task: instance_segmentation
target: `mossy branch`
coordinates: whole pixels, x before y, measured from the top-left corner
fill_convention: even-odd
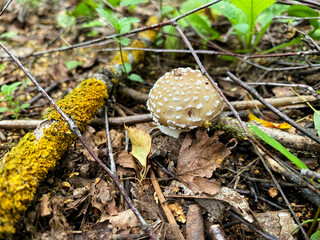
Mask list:
[[[45,178],[49,170],[56,165],[56,163],[61,157],[71,143],[75,140],[76,136],[69,130],[69,126],[54,109],[52,110],[45,119],[34,132],[29,132],[20,140],[19,144],[6,154],[0,164],[0,238],[9,233],[15,233],[14,224],[19,218],[21,213],[26,210],[33,198],[37,187],[41,181]],[[93,78],[83,82],[63,99],[57,102],[58,106],[75,121],[80,130],[83,130],[98,109],[103,106],[108,96],[108,90],[106,85],[103,81]]]

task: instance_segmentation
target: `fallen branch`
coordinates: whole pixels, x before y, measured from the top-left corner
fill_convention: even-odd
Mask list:
[[[56,163],[61,157],[71,143],[76,139],[76,135],[70,131],[68,123],[64,121],[57,111],[52,110],[45,119],[33,133],[29,132],[22,138],[17,146],[11,149],[11,151],[5,155],[0,164],[0,237],[1,238],[8,234],[15,232],[14,224],[19,218],[21,213],[25,211],[35,195],[37,186],[46,176],[49,170],[56,165]],[[81,131],[83,130],[98,109],[102,107],[108,95],[107,87],[104,82],[96,78],[92,78],[85,81],[63,99],[57,102],[60,109],[71,117],[75,122]]]

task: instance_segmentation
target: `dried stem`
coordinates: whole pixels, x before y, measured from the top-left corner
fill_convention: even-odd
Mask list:
[[[8,0],[4,7],[3,8],[0,13],[0,17],[2,15],[4,11],[5,11],[12,1],[13,0]]]
[[[108,150],[110,162],[110,168],[114,175],[115,174],[116,176],[116,167],[114,158],[113,153],[111,142],[109,127],[108,114],[108,107],[106,103],[105,108],[105,119],[106,133],[108,145]]]

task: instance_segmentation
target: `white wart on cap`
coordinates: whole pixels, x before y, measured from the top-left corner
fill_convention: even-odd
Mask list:
[[[194,70],[190,68],[179,68],[166,73],[166,74],[158,79],[150,91],[147,103],[147,108],[150,111],[154,121],[158,123],[160,130],[166,134],[177,138],[182,131],[189,131],[195,128],[204,126],[205,123],[210,122],[219,116],[223,108],[223,101],[216,89],[211,84],[207,78],[198,70]]]

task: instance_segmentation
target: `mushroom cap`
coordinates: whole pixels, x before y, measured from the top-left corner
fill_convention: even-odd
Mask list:
[[[217,91],[203,74],[198,70],[194,70],[190,68],[179,68],[166,73],[166,74],[158,79],[150,91],[147,103],[147,108],[150,111],[154,121],[158,123],[161,131],[164,127],[168,127],[171,130],[188,131],[195,128],[204,126],[204,124],[212,121],[219,116],[223,108],[223,100]],[[165,133],[171,135],[173,134],[167,133]]]

